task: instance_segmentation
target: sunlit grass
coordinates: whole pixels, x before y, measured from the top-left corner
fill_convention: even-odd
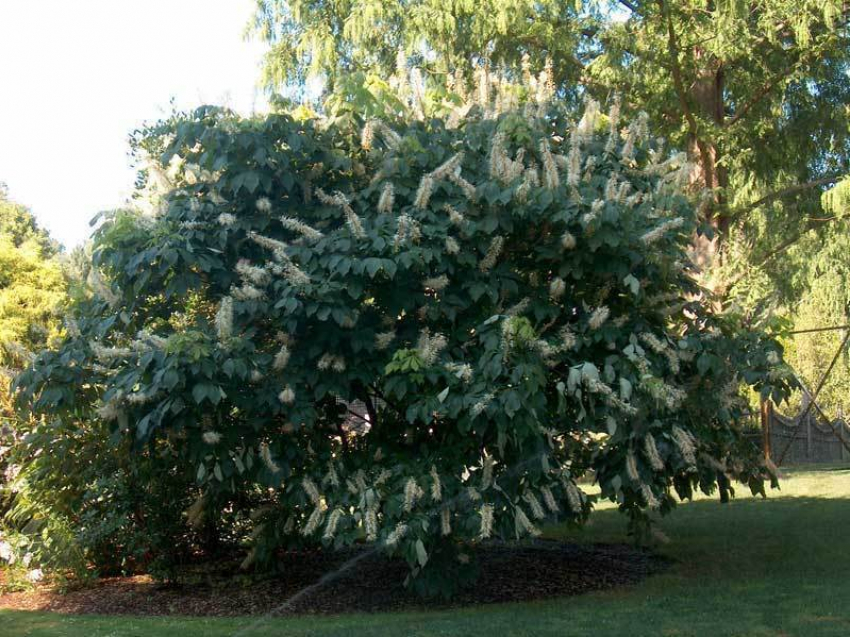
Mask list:
[[[744,487],[728,506],[703,496],[681,506],[660,525],[670,541],[656,550],[674,561],[670,569],[632,588],[535,603],[511,604],[450,611],[263,620],[251,629],[253,620],[146,618],[64,617],[50,614],[0,611],[0,635],[12,637],[59,635],[97,637],[112,635],[164,636],[178,634],[182,637],[233,635],[241,630],[247,636],[294,635],[529,635],[669,635],[850,635],[850,553],[847,536],[850,525],[850,465],[787,471],[780,491],[769,491],[767,500],[752,497]],[[609,506],[595,513],[592,524],[581,532],[553,526],[548,535],[581,541],[625,541],[625,520]]]

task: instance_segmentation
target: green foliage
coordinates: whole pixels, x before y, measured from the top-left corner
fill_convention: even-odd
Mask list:
[[[794,308],[792,316],[795,329],[812,329],[850,324],[850,295],[847,283],[850,272],[847,256],[850,243],[846,229],[841,225],[834,226],[829,232],[824,233],[822,245],[819,239],[811,239],[820,243],[817,247],[811,246],[809,241],[802,242],[791,255],[802,264],[797,275],[809,289],[807,296]],[[788,352],[787,359],[811,392],[815,391],[847,333],[842,330],[793,335],[783,340]],[[818,402],[831,418],[836,418],[841,411],[848,413],[850,389],[850,354],[845,348],[819,394]]]
[[[129,454],[128,441],[117,441],[97,419],[84,422],[54,421],[50,424],[38,423],[29,430],[25,450],[15,458],[25,466],[16,483],[17,491],[14,506],[7,517],[19,531],[18,536],[37,563],[61,575],[72,574],[77,580],[97,575],[126,574],[145,570],[165,580],[173,579],[177,565],[188,560],[191,550],[203,540],[194,528],[186,526],[184,513],[192,503],[194,474],[185,469],[181,474],[167,458],[174,452],[161,444],[145,454]]]
[[[690,181],[705,236],[694,241],[694,256],[702,271],[702,284],[713,288],[724,302],[737,304],[753,317],[774,314],[805,328],[847,323],[847,312],[832,301],[846,290],[847,253],[841,240],[848,230],[848,158],[850,154],[850,49],[847,7],[840,1],[762,0],[750,3],[659,2],[529,3],[513,0],[479,3],[330,2],[262,0],[252,27],[271,47],[263,77],[268,86],[279,90],[302,84],[311,73],[324,78],[325,108],[336,114],[345,101],[371,116],[386,117],[375,106],[393,103],[375,95],[424,93],[425,110],[445,105],[453,92],[479,91],[497,69],[523,92],[530,86],[531,70],[550,62],[550,79],[559,98],[573,103],[587,95],[602,100],[619,93],[625,115],[644,110],[671,147],[686,149],[693,168]],[[825,334],[798,339],[794,361],[799,375],[815,385],[840,342]],[[850,371],[842,359],[824,398],[833,409],[838,405]],[[820,276],[825,267],[836,270],[836,276]]]
[[[263,74],[265,84],[272,88],[297,86],[303,90],[309,78],[318,76],[324,80],[329,93],[334,92],[347,75],[360,70],[386,79],[395,72],[400,59],[407,65],[408,58],[398,50],[407,50],[414,65],[421,67],[426,75],[458,71],[460,80],[471,78],[473,66],[485,57],[504,67],[519,70],[524,63],[541,69],[547,56],[564,55],[556,70],[559,86],[576,87],[582,70],[580,61],[572,59],[576,51],[584,47],[583,34],[596,25],[596,19],[582,12],[582,3],[520,0],[463,1],[450,3],[423,0],[401,3],[378,0],[335,0],[331,2],[261,0],[249,30],[270,45]]]
[[[428,100],[442,101],[447,88],[459,91],[478,90],[480,79],[498,69],[514,83],[529,85],[530,69],[548,67],[556,95],[574,104],[586,95],[602,101],[617,93],[623,97],[623,111],[631,117],[644,110],[673,147],[686,149],[694,166],[690,181],[702,198],[698,211],[719,244],[697,244],[701,265],[713,265],[705,280],[721,293],[750,308],[792,306],[808,289],[808,282],[795,275],[805,266],[788,255],[788,247],[815,234],[821,239],[831,224],[847,215],[828,214],[820,199],[825,189],[848,175],[850,92],[849,14],[842,0],[768,0],[710,3],[688,1],[532,2],[521,0],[398,3],[378,0],[320,2],[313,0],[260,0],[251,30],[270,45],[263,80],[274,89],[302,88],[309,75],[321,76],[333,107],[336,95],[347,92],[348,77],[359,72],[376,77],[403,93],[425,92]],[[408,64],[423,69],[409,73]]]
[[[739,381],[781,399],[789,387],[778,359],[782,349],[756,329],[742,331],[740,316],[717,314],[688,269],[685,251],[698,220],[679,187],[687,173],[681,157],[667,157],[638,117],[623,138],[592,102],[578,126],[545,92],[517,110],[498,113],[489,99],[425,121],[412,116],[360,125],[350,112],[330,122],[278,114],[247,120],[213,107],[174,117],[139,133],[134,149],[150,159],[139,185],[160,184],[155,215],[116,212],[95,233],[91,296],[74,306],[79,332],[40,356],[17,380],[22,404],[45,418],[39,434],[65,441],[69,453],[110,455],[97,445],[108,444],[132,468],[125,483],[170,503],[185,503],[189,526],[205,519],[251,550],[244,564],[268,564],[279,547],[342,546],[365,540],[410,564],[410,585],[424,594],[448,594],[472,572],[462,566],[468,547],[487,539],[533,536],[547,519],[583,523],[593,503],[576,482],[593,470],[604,498],[613,500],[644,531],[650,508],[668,513],[678,497],[713,491],[720,474],[743,480],[756,493],[770,475],[739,437]],[[64,505],[69,511],[88,510],[102,525],[105,512],[81,494]],[[96,415],[112,433],[108,439],[86,422]],[[74,430],[91,428],[93,441],[73,440]],[[174,526],[175,542],[189,532]]]
[[[24,537],[15,539],[13,547],[8,534],[11,530],[3,522],[3,516],[7,511],[14,494],[10,484],[18,471],[18,463],[12,458],[15,445],[22,437],[28,417],[25,413],[20,419],[15,413],[10,392],[11,376],[31,360],[31,351],[43,349],[59,332],[57,309],[64,296],[66,286],[57,257],[57,247],[44,231],[38,228],[33,217],[26,208],[8,199],[4,188],[0,190],[0,544],[7,546],[2,552],[19,557],[18,566],[28,566],[33,557]],[[26,567],[21,567],[21,583],[26,582]]]
[[[56,259],[57,248],[44,231],[38,228],[32,216],[26,208],[9,200],[0,191],[0,365],[7,367],[18,367],[26,360],[26,351],[44,348],[50,336],[57,335],[55,309],[63,297],[65,285],[59,265]]]
[[[814,235],[816,247],[837,216],[825,214],[820,193],[848,172],[848,76],[847,15],[840,2],[770,2],[755,2],[745,10],[740,3],[722,3],[707,12],[697,3],[641,3],[622,26],[610,31],[605,54],[594,66],[611,86],[627,86],[628,101],[658,118],[675,102],[675,117],[665,117],[664,132],[675,145],[686,148],[699,167],[695,174],[699,184],[711,189],[714,197],[702,207],[722,242],[723,257],[716,264],[713,280],[733,298],[756,312],[793,305],[809,288],[796,274],[806,265],[788,255],[789,246]]]

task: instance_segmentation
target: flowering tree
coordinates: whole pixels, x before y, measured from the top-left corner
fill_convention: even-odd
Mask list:
[[[757,332],[742,332],[735,317],[716,313],[693,282],[685,250],[696,223],[693,208],[677,191],[687,172],[682,156],[665,154],[663,143],[650,137],[645,116],[624,125],[615,103],[606,116],[592,100],[578,123],[570,122],[541,77],[534,98],[480,86],[477,104],[449,105],[435,118],[398,117],[361,123],[348,111],[329,122],[281,114],[245,121],[222,109],[204,108],[148,129],[136,139],[136,150],[151,159],[140,183],[155,198],[152,214],[118,213],[96,232],[91,298],[80,301],[62,348],[44,352],[17,383],[34,410],[67,421],[89,416],[111,422],[117,437],[159,464],[149,479],[189,471],[196,502],[186,511],[190,526],[211,519],[236,537],[250,537],[248,563],[268,561],[279,546],[344,546],[363,539],[410,562],[412,583],[424,592],[447,591],[470,572],[466,548],[486,539],[536,536],[547,519],[583,522],[592,503],[576,481],[593,471],[603,493],[640,523],[651,509],[665,513],[697,487],[710,493],[725,476],[743,479],[756,492],[770,474],[739,446],[740,382],[780,395],[785,383],[772,367],[780,347]]]

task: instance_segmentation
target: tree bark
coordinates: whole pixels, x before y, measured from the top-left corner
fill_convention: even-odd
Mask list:
[[[696,73],[695,80],[688,90],[688,100],[693,106],[697,122],[711,123],[711,128],[703,126],[691,131],[688,147],[689,156],[695,167],[691,179],[692,186],[698,190],[708,190],[711,194],[703,202],[699,211],[702,220],[708,223],[714,231],[714,237],[695,236],[691,256],[697,266],[704,272],[710,271],[722,254],[720,249],[724,237],[729,231],[729,219],[724,213],[725,190],[728,185],[728,170],[723,166],[718,164],[722,151],[710,132],[724,127],[724,74],[722,62],[698,47],[694,47],[691,53]]]

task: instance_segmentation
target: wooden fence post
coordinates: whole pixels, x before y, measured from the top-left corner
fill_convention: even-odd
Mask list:
[[[765,459],[767,460],[771,459],[771,428],[772,402],[768,399],[762,399],[760,405],[760,413],[763,441],[763,451]]]
[[[806,421],[806,460],[810,462],[812,461],[812,448],[813,444],[812,437],[812,414],[808,413]]]

